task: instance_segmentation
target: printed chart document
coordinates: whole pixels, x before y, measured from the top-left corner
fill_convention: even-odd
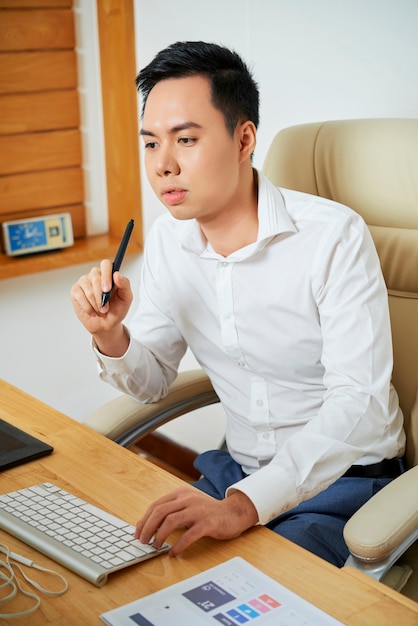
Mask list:
[[[240,557],[236,557],[226,562],[183,581],[121,607],[102,614],[101,619],[110,626],[238,626],[244,624],[248,626],[291,626],[333,626],[343,624],[336,620],[269,577]]]

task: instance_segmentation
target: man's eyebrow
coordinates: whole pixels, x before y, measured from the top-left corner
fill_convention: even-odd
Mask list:
[[[169,129],[169,134],[174,134],[186,130],[193,128],[197,129],[201,129],[202,127],[199,123],[191,122],[185,122],[181,124],[175,126]],[[144,129],[140,129],[140,136],[149,136],[154,137],[157,135],[151,131]]]

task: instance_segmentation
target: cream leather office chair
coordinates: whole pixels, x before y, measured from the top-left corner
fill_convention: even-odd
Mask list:
[[[409,548],[418,537],[418,119],[365,119],[306,124],[285,129],[275,136],[262,169],[274,184],[332,199],[348,205],[362,215],[370,229],[378,251],[389,294],[394,350],[394,364],[393,381],[399,395],[407,433],[407,463],[410,471],[394,481],[368,502],[346,525],[345,538],[352,554],[347,563],[404,592],[418,601],[418,543]],[[209,381],[203,371],[181,373],[165,399],[154,404],[142,405],[125,396],[113,400],[89,417],[85,424],[128,447],[155,428],[183,413],[219,401]],[[399,558],[408,549],[401,562]]]

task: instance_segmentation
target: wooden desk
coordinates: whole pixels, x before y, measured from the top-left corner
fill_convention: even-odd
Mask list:
[[[52,598],[42,596],[41,607],[29,617],[9,620],[17,626],[43,626],[50,624],[57,626],[89,626],[102,623],[99,614],[184,579],[235,556],[240,556],[304,598],[347,625],[393,626],[394,622],[406,626],[416,626],[418,622],[418,604],[349,568],[338,569],[264,528],[257,527],[235,540],[220,543],[206,538],[198,542],[177,559],[164,555],[109,576],[107,584],[101,588],[96,587],[0,530],[0,540],[13,550],[63,574],[69,582],[69,590],[63,596]],[[134,524],[151,501],[180,484],[180,480],[140,458],[6,383],[0,381],[0,417],[53,445],[55,450],[51,456],[7,470],[0,475],[0,493],[46,481],[54,482]],[[19,611],[30,604],[20,598],[7,606]],[[39,580],[37,571],[31,569],[29,574]]]

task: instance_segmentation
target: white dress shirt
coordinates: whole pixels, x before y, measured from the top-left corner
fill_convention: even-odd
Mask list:
[[[121,390],[147,403],[161,398],[174,378],[188,345],[209,376],[227,415],[227,442],[230,453],[249,476],[231,487],[246,493],[256,507],[261,525],[324,489],[354,464],[369,464],[404,453],[403,418],[391,383],[392,351],[387,294],[374,244],[363,219],[346,206],[314,196],[275,187],[259,172],[258,240],[226,257],[217,254],[203,236],[195,220],[179,221],[167,214],[156,220],[147,237],[138,308],[130,325],[131,342],[125,355],[117,360],[97,353],[101,377]]]

